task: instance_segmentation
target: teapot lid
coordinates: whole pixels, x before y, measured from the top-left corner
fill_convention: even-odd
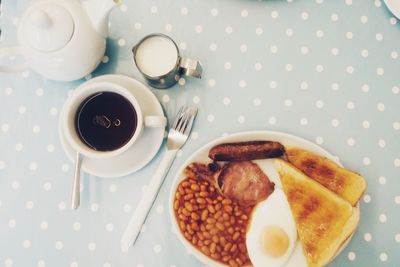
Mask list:
[[[71,39],[74,31],[74,22],[70,13],[66,9],[59,5],[50,3],[36,6],[32,9],[24,16],[21,28],[24,41],[31,47],[41,52],[51,52],[56,51],[64,47]]]

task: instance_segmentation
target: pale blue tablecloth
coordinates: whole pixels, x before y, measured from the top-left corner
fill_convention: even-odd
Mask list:
[[[190,80],[167,91],[154,90],[170,119],[180,104],[195,102],[199,107],[200,113],[192,135],[170,172],[146,224],[145,230],[134,249],[125,254],[120,251],[120,236],[146,184],[157,166],[162,152],[143,170],[123,178],[105,179],[85,175],[81,209],[71,212],[69,205],[73,166],[62,150],[57,132],[58,116],[69,91],[84,81],[61,83],[48,81],[31,72],[15,75],[0,75],[0,266],[27,267],[43,267],[202,266],[194,257],[188,254],[172,231],[167,209],[169,188],[177,170],[186,158],[203,145],[225,133],[265,129],[287,132],[314,141],[339,157],[343,164],[363,174],[368,182],[368,188],[361,202],[361,222],[353,239],[345,250],[330,266],[400,266],[400,93],[400,24],[389,12],[381,1],[353,0],[296,0],[288,1],[210,0],[159,0],[137,1],[125,0],[124,4],[113,12],[107,52],[109,62],[101,64],[92,77],[108,73],[124,74],[142,80],[132,63],[130,49],[133,44],[145,35],[154,32],[162,32],[171,36],[178,42],[183,54],[199,57],[205,68],[203,80]],[[1,24],[2,32],[1,46],[16,45],[16,27],[19,17],[33,0],[3,0]]]

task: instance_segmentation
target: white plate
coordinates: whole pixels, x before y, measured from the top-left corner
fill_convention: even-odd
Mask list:
[[[117,177],[124,176],[139,170],[152,160],[158,151],[163,141],[165,130],[164,128],[145,128],[137,142],[124,153],[115,157],[106,159],[97,159],[83,158],[82,167],[83,171],[99,177]],[[130,90],[137,99],[142,110],[144,116],[153,115],[164,116],[162,107],[158,100],[148,87],[134,79],[126,76],[118,75],[104,75],[92,79],[84,84],[104,81],[118,84]],[[66,139],[62,130],[61,123],[59,123],[59,134],[62,146],[70,160],[74,162],[76,152],[69,144]],[[83,85],[74,90],[79,90]],[[62,119],[62,110],[60,117]]]
[[[400,18],[400,1],[398,0],[384,0],[384,1],[386,5],[393,15],[395,15],[399,20]]]
[[[328,158],[339,164],[338,159],[328,152],[319,146],[307,140],[286,133],[267,131],[252,131],[250,132],[242,132],[219,138],[205,145],[196,151],[182,166],[178,172],[171,187],[169,209],[170,216],[175,233],[188,251],[196,257],[200,261],[208,266],[224,267],[226,266],[206,256],[199,251],[188,241],[184,237],[179,228],[175,215],[173,207],[175,192],[180,182],[185,178],[183,172],[186,166],[192,162],[212,162],[208,157],[208,153],[211,148],[220,143],[249,141],[260,140],[266,140],[279,142],[285,146],[292,146],[302,148]],[[260,166],[277,188],[282,188],[278,173],[273,166],[272,161],[274,159],[256,160],[259,166]],[[288,261],[285,267],[307,267],[306,260],[302,253],[302,248],[299,240],[291,257]],[[350,240],[352,236],[350,236],[339,250],[335,257],[343,250]]]

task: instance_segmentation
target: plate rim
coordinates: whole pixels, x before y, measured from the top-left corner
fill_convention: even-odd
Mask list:
[[[266,135],[275,136],[286,138],[305,143],[313,147],[319,154],[328,158],[343,167],[338,158],[319,145],[311,141],[293,134],[278,131],[260,130],[256,130],[254,131],[241,131],[215,138],[201,146],[193,152],[189,158],[183,162],[174,176],[170,189],[168,201],[168,205],[169,215],[172,226],[172,231],[183,245],[187,252],[193,256],[202,263],[209,265],[207,266],[225,267],[229,266],[216,261],[197,250],[190,242],[185,239],[178,226],[178,224],[173,207],[175,193],[178,185],[181,180],[184,169],[188,164],[192,162],[194,158],[208,148],[223,142],[228,142],[224,140],[240,137],[246,138],[246,136]],[[334,256],[330,259],[328,263],[332,262],[347,246],[354,235],[359,225],[357,221],[357,226],[354,231],[343,243]],[[355,207],[357,212],[360,212],[359,205],[359,201]]]

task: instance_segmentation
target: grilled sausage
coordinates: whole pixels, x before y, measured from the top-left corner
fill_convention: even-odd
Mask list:
[[[209,151],[209,158],[215,161],[244,161],[260,159],[280,157],[284,154],[284,146],[278,142],[268,141],[247,141],[249,142],[226,143],[215,146]]]

